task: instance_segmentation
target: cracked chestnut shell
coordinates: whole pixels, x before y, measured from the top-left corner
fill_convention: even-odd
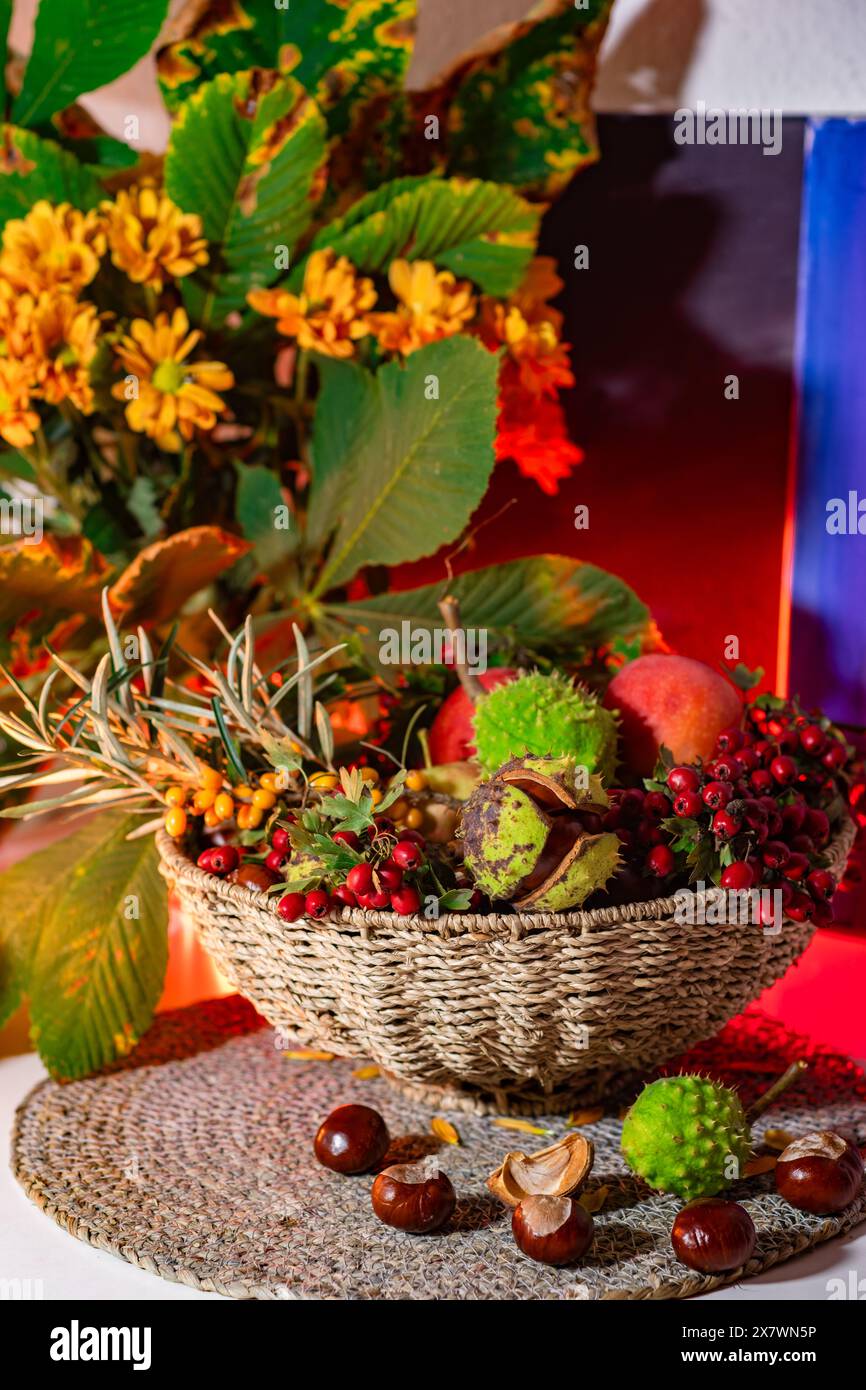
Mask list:
[[[620,841],[612,832],[590,833],[582,817],[588,814],[594,817],[607,809],[607,798],[597,777],[591,777],[587,788],[577,787],[576,765],[571,758],[528,757],[509,761],[490,780],[481,784],[468,800],[462,814],[464,862],[478,887],[492,899],[512,901],[518,908],[553,911],[579,906],[591,893],[605,885],[619,864]]]
[[[580,1133],[575,1131],[552,1145],[529,1155],[521,1151],[514,1151],[507,1154],[497,1170],[487,1180],[487,1187],[506,1204],[513,1207],[529,1196],[544,1196],[559,1197],[571,1195],[580,1189],[592,1168],[594,1153],[593,1144]]]
[[[452,1215],[456,1204],[456,1196],[450,1180],[434,1163],[423,1160],[413,1164],[393,1165],[383,1170],[375,1179],[371,1192],[371,1199],[374,1212],[381,1221],[397,1229],[416,1234],[430,1233],[442,1227]]]
[[[816,1131],[794,1140],[780,1154],[775,1170],[777,1190],[791,1205],[814,1214],[828,1214],[842,1210],[853,1201],[862,1183],[864,1167],[860,1152],[850,1141],[831,1131]]]
[[[594,1229],[592,1217],[577,1200],[567,1196],[552,1196],[537,1195],[525,1197],[512,1213],[512,1230],[515,1241],[523,1253],[536,1261],[555,1266],[562,1266],[574,1263],[581,1258],[592,1242]]]
[[[340,1174],[355,1174],[368,1172],[382,1160],[390,1144],[390,1136],[384,1120],[377,1111],[364,1105],[346,1104],[335,1109],[324,1121],[317,1132],[314,1143],[315,1156],[322,1165]]]
[[[678,1259],[692,1269],[704,1273],[721,1273],[740,1268],[750,1259],[755,1247],[756,1233],[751,1217],[744,1207],[733,1201],[717,1197],[706,1197],[690,1202],[678,1214],[671,1230],[671,1244]]]

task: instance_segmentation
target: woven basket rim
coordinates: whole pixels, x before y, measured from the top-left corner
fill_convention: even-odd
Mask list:
[[[685,886],[670,896],[587,911],[546,912],[490,912],[483,914],[450,911],[429,919],[415,915],[402,916],[393,912],[346,907],[328,917],[330,922],[358,928],[365,932],[377,927],[399,926],[401,930],[416,928],[420,937],[433,931],[446,937],[467,932],[483,935],[517,935],[554,928],[573,930],[576,936],[590,929],[669,919],[673,916],[685,893],[692,893],[697,907],[714,903],[725,890],[713,888],[700,891]],[[202,894],[217,894],[240,909],[252,906],[282,922],[276,909],[277,897],[243,885],[231,884],[200,869],[184,850],[162,828],[156,834],[157,849],[170,877],[181,876]],[[838,880],[856,834],[856,824],[847,816],[826,848],[832,868]]]

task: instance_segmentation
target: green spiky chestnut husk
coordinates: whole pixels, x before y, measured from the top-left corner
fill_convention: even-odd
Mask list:
[[[543,911],[558,911],[580,906],[593,892],[605,885],[619,864],[619,840],[613,833],[586,834],[579,821],[580,810],[604,810],[608,802],[599,778],[591,778],[588,787],[579,786],[575,759],[532,757],[507,761],[492,778],[478,786],[463,809],[461,830],[464,843],[464,863],[478,887],[493,900],[513,902],[517,907]]]
[[[615,771],[618,727],[616,715],[602,706],[593,694],[558,671],[547,674],[536,671],[522,674],[479,698],[474,712],[474,729],[478,760],[487,776],[511,758],[527,755],[570,757],[593,773],[599,774],[607,786],[612,783]]]
[[[621,1147],[628,1166],[653,1189],[674,1194],[686,1201],[715,1195],[741,1176],[751,1150],[750,1129],[737,1092],[696,1074],[665,1077],[650,1083],[635,1100],[623,1123]]]

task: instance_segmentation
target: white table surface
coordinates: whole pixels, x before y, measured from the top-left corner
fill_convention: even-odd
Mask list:
[[[5,1161],[0,1166],[0,1280],[41,1281],[41,1295],[47,1300],[216,1300],[222,1296],[204,1293],[161,1279],[71,1237],[27,1199]],[[731,1300],[828,1300],[828,1280],[842,1278],[847,1289],[866,1279],[866,1222],[851,1234],[826,1243],[742,1285],[725,1288],[704,1297]],[[36,1055],[28,1054],[0,1061],[0,1133],[10,1136],[15,1108],[46,1073]]]

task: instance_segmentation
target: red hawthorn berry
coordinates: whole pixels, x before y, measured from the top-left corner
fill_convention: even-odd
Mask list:
[[[424,855],[417,843],[401,839],[395,846],[391,856],[395,863],[405,871],[417,870],[424,862]]]
[[[209,847],[202,851],[196,861],[198,867],[207,872],[212,872],[211,858],[214,852],[214,847]]]
[[[754,828],[767,825],[767,812],[758,799],[750,798],[745,798],[743,802],[743,818],[747,826]]]
[[[846,753],[842,744],[837,741],[833,741],[821,756],[821,761],[824,766],[831,770],[836,770],[842,767],[846,761]]]
[[[800,922],[808,920],[812,917],[814,910],[813,900],[804,892],[795,892],[785,909],[786,913],[793,921]]]
[[[700,786],[700,776],[695,768],[686,766],[679,766],[672,769],[667,776],[667,784],[675,793],[696,792]]]
[[[741,821],[724,808],[716,812],[713,818],[712,827],[715,834],[723,840],[730,840],[739,833],[742,827]]]
[[[703,802],[695,790],[686,790],[679,793],[674,799],[673,808],[675,815],[679,817],[696,817],[704,810]]]
[[[825,811],[811,808],[807,810],[803,825],[803,829],[818,845],[822,846],[827,843],[830,835],[830,822]]]
[[[384,889],[374,890],[367,893],[357,895],[358,906],[368,910],[383,910],[389,907],[391,903],[391,895]]]
[[[676,866],[675,855],[668,846],[660,844],[653,847],[646,856],[645,865],[651,872],[661,878],[669,876],[674,870]]]
[[[804,854],[797,852],[792,852],[787,862],[782,869],[783,875],[788,879],[794,881],[799,881],[806,875],[810,868],[809,860]]]
[[[775,781],[783,785],[788,785],[795,780],[797,773],[796,763],[790,756],[780,755],[772,759],[770,766],[770,772]]]
[[[716,740],[715,748],[718,753],[732,753],[737,751],[743,745],[743,734],[737,727],[730,727],[721,731]]]
[[[789,848],[784,842],[777,840],[768,840],[764,845],[762,851],[762,861],[769,869],[779,869],[788,862],[791,852]]]
[[[279,850],[273,849],[267,855],[264,862],[267,867],[276,872],[280,870],[287,856]]]
[[[285,921],[295,921],[304,914],[305,906],[305,895],[298,892],[291,892],[282,897],[277,904],[277,912]]]
[[[815,844],[810,836],[803,834],[797,834],[790,838],[789,843],[790,849],[795,852],[805,855],[810,858],[815,857]]]
[[[756,795],[760,795],[772,789],[774,784],[772,775],[766,768],[760,768],[751,773],[749,780],[751,788]]]
[[[221,877],[234,871],[240,863],[240,856],[237,849],[231,845],[213,847],[210,861],[211,871]]]
[[[781,808],[781,813],[784,833],[788,835],[797,834],[802,828],[806,814],[806,806],[801,798]]]
[[[729,782],[717,780],[708,783],[701,789],[701,796],[705,805],[714,811],[724,808],[733,797],[733,790]]]
[[[332,897],[343,906],[351,908],[357,906],[357,900],[356,896],[348,886],[349,885],[345,883],[336,886],[333,891]]]
[[[816,898],[828,900],[833,896],[836,886],[836,882],[831,872],[825,869],[817,869],[808,875],[807,882],[808,888]]]
[[[403,870],[397,863],[390,859],[383,862],[377,870],[379,878],[383,886],[391,893],[400,888],[403,880]]]
[[[669,798],[663,793],[656,791],[652,791],[647,794],[644,803],[644,810],[646,814],[656,819],[661,819],[670,815],[671,811],[671,803]]]
[[[373,883],[373,871],[371,866],[365,862],[353,867],[346,876],[346,884],[358,897],[369,892]]]
[[[405,885],[391,894],[391,905],[394,911],[401,915],[409,915],[417,913],[420,908],[420,898],[416,889],[409,885]]]
[[[306,894],[304,908],[307,915],[315,920],[320,920],[325,917],[331,908],[331,901],[330,896],[325,890],[314,890]]]
[[[736,780],[739,775],[740,770],[737,760],[733,754],[723,754],[715,760],[714,769],[714,777],[719,780],[730,782]]]
[[[818,725],[807,725],[800,729],[799,742],[805,752],[814,756],[821,752],[825,745],[826,739],[824,732]]]
[[[360,841],[359,836],[355,832],[348,830],[341,830],[333,833],[331,838],[334,842],[343,844],[349,848],[357,851],[360,846]]]
[[[754,749],[750,747],[745,747],[735,752],[735,759],[740,770],[746,774],[750,773],[758,768],[760,760]]]
[[[426,842],[423,835],[419,831],[410,829],[401,829],[398,833],[398,843],[413,843],[422,848],[426,848]]]
[[[273,832],[271,841],[273,849],[284,854],[290,849],[290,839],[287,831],[281,827],[277,827]]]
[[[723,889],[740,891],[750,889],[754,882],[754,875],[751,865],[746,861],[737,861],[723,868],[720,879],[720,885]]]

